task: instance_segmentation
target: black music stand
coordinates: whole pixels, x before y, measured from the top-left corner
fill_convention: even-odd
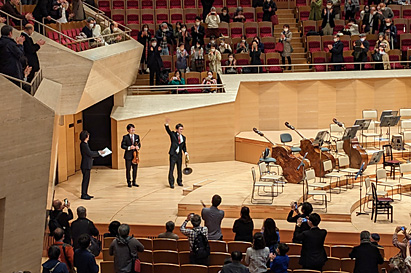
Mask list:
[[[365,162],[363,162],[359,170],[355,176],[354,180],[355,180],[360,176],[360,207],[360,211],[356,213],[356,216],[361,215],[368,215],[368,213],[364,211],[363,213],[362,208],[362,184],[364,168]]]
[[[358,125],[359,127],[358,131],[359,130],[361,130],[361,142],[363,142],[363,132],[364,130],[368,130],[369,127],[371,123],[371,119],[357,119],[354,124],[354,125]],[[375,139],[374,137],[374,141],[375,143]]]
[[[381,120],[380,127],[380,128],[387,127],[388,129],[388,140],[389,142],[391,138],[390,129],[390,128],[397,125],[401,117],[401,116],[388,115],[384,115]],[[391,111],[394,112],[396,111]]]

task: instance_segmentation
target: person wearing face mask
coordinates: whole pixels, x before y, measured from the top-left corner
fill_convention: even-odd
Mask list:
[[[216,42],[216,38],[215,36],[211,36],[210,39],[209,43],[206,45],[205,50],[205,51],[207,55],[210,51],[211,47],[211,45],[217,45]]]
[[[334,19],[340,19],[341,17],[341,0],[332,0],[332,7],[334,14]]]
[[[148,50],[148,56],[147,65],[149,69],[150,75],[150,85],[154,85],[154,74],[156,78],[156,84],[160,84],[160,70],[162,66],[163,68],[163,63],[160,54],[161,50],[162,50],[160,46],[158,46],[156,37],[151,39],[151,44]]]
[[[354,50],[352,54],[354,58],[354,62],[366,62],[367,60],[367,53],[369,49],[369,43],[366,39],[366,35],[363,33],[361,34],[360,35],[360,39],[354,42],[353,45]],[[355,70],[360,70],[360,64],[355,64]],[[364,69],[364,65],[362,63],[362,70]]]
[[[390,48],[394,49],[393,48],[397,41],[397,29],[395,25],[393,24],[391,19],[385,19],[385,24],[382,25],[381,33],[382,32],[386,34],[388,33],[387,41],[389,42]]]
[[[332,8],[333,7],[332,2],[332,0],[328,0],[327,3],[326,8],[323,9],[322,16],[322,23],[321,28],[322,26],[323,35],[332,35],[333,33],[333,28],[335,27],[334,18],[334,12]]]
[[[246,40],[246,36],[244,34],[241,38],[241,40],[237,45],[236,51],[237,55],[239,53],[248,53],[248,50],[249,46]]]
[[[95,37],[94,42],[90,42],[90,46],[92,47],[96,47],[105,45],[105,41],[103,37],[102,36],[101,31],[101,27],[99,24],[98,25],[94,19],[92,30],[93,34],[93,37]]]
[[[149,30],[149,28],[147,24],[144,24],[138,36],[138,42],[142,44],[144,47],[142,56],[140,62],[140,67],[143,74],[146,71],[147,67],[148,51],[150,47],[150,41],[152,36]]]
[[[236,61],[233,54],[229,54],[228,56],[228,60],[225,62],[225,66],[230,66],[225,68],[224,69],[225,74],[237,74],[237,68],[233,67],[236,65]]]
[[[338,35],[334,35],[334,44],[332,45],[328,45],[329,50],[332,55],[331,58],[331,62],[334,63],[343,63],[344,61],[343,56],[343,52],[344,46],[340,39],[339,35],[337,34]],[[334,65],[335,71],[341,71],[341,69],[342,65],[340,64],[338,65]]]
[[[225,22],[230,23],[230,18],[231,20],[229,13],[228,14],[228,9],[227,7],[223,7],[222,11],[219,16],[220,16],[220,20],[221,22]]]
[[[121,36],[122,31],[118,28],[118,23],[113,21],[108,28],[105,29],[101,34],[105,39],[108,44],[113,44],[118,42],[122,40],[123,38],[122,34]]]
[[[384,18],[393,18],[394,16],[394,14],[391,8],[386,6],[386,4],[384,3],[379,4],[381,5],[381,11]]]
[[[204,69],[204,50],[200,43],[198,41],[196,44],[191,47],[191,70],[193,71],[202,72]]]
[[[283,66],[285,63],[285,58],[287,58],[289,66],[290,65],[287,70],[291,70],[291,54],[293,51],[293,49],[291,43],[292,38],[292,34],[289,30],[289,24],[288,26],[287,24],[283,26],[283,31],[281,34],[280,42],[283,43],[284,48],[282,54],[281,52],[282,62]]]
[[[237,7],[235,14],[234,12],[233,22],[239,22],[244,23],[246,20],[246,18],[243,13],[243,8],[241,7]]]
[[[255,39],[252,43],[252,46],[250,52],[250,64],[253,65],[261,65],[261,51],[258,47],[258,44],[256,40]],[[252,67],[251,69],[251,73],[258,73],[259,69],[261,72],[261,68],[259,67]]]
[[[210,51],[208,54],[208,58],[210,62],[209,67],[209,68],[211,72],[215,72],[219,74],[222,74],[221,61],[221,54],[216,48],[215,44],[212,44],[210,50]]]
[[[173,31],[173,35],[174,37],[178,37],[178,35],[181,31],[181,27],[182,23],[180,22],[176,22],[176,23],[175,27]]]
[[[173,77],[171,79],[168,84],[171,85],[185,85],[185,79],[180,75],[182,75],[180,71],[178,70],[176,70]],[[173,89],[172,92],[173,94],[182,93],[188,93],[187,90],[175,89]]]
[[[381,7],[379,4],[373,14],[372,25],[372,33],[377,33],[381,32],[380,30],[382,27],[384,23],[384,18],[382,14]]]
[[[213,73],[212,71],[208,71],[207,73],[207,77],[204,78],[202,82],[202,84],[206,84],[207,81],[210,81],[210,84],[217,84],[217,80],[213,77]]]
[[[155,36],[159,44],[159,45],[162,49],[161,55],[169,55],[169,51],[168,46],[169,44],[171,46],[173,43],[174,37],[173,39],[173,34],[168,25],[166,22],[163,22],[160,26],[157,32],[156,31],[156,36]]]
[[[191,31],[192,39],[192,45],[194,45],[198,42],[201,44],[199,45],[204,45],[205,28],[202,26],[201,25],[201,19],[198,15],[195,19],[195,23],[193,27],[192,25]]]
[[[86,24],[83,28],[81,32],[84,33],[87,38],[89,38],[93,37],[93,30],[95,23],[95,22],[94,18],[90,17],[88,17],[86,21]],[[90,40],[90,42],[94,41],[95,40]]]
[[[177,40],[178,40],[178,44],[184,44],[185,49],[190,49],[190,43],[191,39],[192,39],[190,34],[187,30],[187,26],[184,24],[182,24],[181,29],[182,30],[178,33]]]
[[[257,36],[255,36],[253,40],[255,40],[257,42],[259,50],[262,52],[260,53],[264,53],[264,44],[260,42],[260,38]]]
[[[220,38],[220,42],[219,51],[223,54],[228,54],[232,53],[232,50],[230,44],[226,43],[224,38]]]
[[[355,19],[355,15],[358,10],[359,12],[359,0],[348,0],[345,4],[345,20]]]
[[[216,11],[216,7],[212,7],[210,12],[206,17],[205,23],[207,24],[207,37],[211,37],[212,35],[216,37],[219,37],[220,35],[219,28],[220,18]]]
[[[310,4],[310,8],[311,8],[309,16],[309,20],[313,20],[317,21],[321,20],[322,17],[321,16],[322,0],[311,0]]]
[[[179,73],[184,74],[187,68],[187,62],[189,55],[185,49],[183,43],[180,43],[178,48],[177,49],[177,55],[176,68],[181,72]]]
[[[370,8],[370,6],[368,5],[366,5],[360,15],[361,19],[360,21],[362,22],[361,31],[368,34],[371,32],[371,28],[373,20],[373,13],[375,12],[375,8]]]
[[[263,17],[262,21],[267,21],[271,22],[271,17],[274,16],[277,9],[276,3],[272,0],[265,0],[263,6]]]
[[[391,67],[389,61],[389,57],[385,49],[386,49],[386,44],[384,43],[380,43],[378,46],[376,45],[374,49],[374,53],[372,56],[374,61],[377,62],[384,62],[381,64],[382,63],[375,64],[375,70],[382,70],[382,69],[386,70],[391,69]]]

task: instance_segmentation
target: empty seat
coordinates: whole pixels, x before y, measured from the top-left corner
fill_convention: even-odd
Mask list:
[[[156,16],[155,14],[156,20],[156,24],[159,25],[163,22],[167,22],[171,21],[168,19],[170,18],[169,11],[168,9],[156,9]]]
[[[137,0],[127,0],[126,3],[127,10],[134,9],[139,9],[139,1]]]
[[[125,25],[125,10],[112,10],[112,15],[111,13],[112,19],[113,20],[119,23],[120,24]]]
[[[322,269],[324,270],[322,271],[340,271],[341,267],[341,262],[339,258],[333,257],[328,257],[328,259]]]
[[[114,265],[114,261],[101,261],[100,264],[100,272],[103,273],[115,273]]]
[[[153,269],[155,273],[180,273],[180,266],[175,264],[159,263],[160,264],[155,264],[153,265]]]
[[[231,22],[230,24],[231,38],[235,38],[240,37],[243,35],[243,23],[237,22]]]
[[[183,1],[179,0],[169,0],[169,8],[172,9],[180,9],[182,8],[181,3]]]
[[[189,264],[190,264],[190,251],[181,251],[183,252],[179,252],[179,261],[180,265]]]
[[[142,9],[141,12],[141,23],[144,24],[154,24],[154,11],[151,9]]]
[[[289,257],[289,264],[288,269],[294,270],[297,269],[301,269],[302,267],[299,263],[300,255],[288,255]]]
[[[246,36],[251,37],[258,36],[258,23],[256,22],[245,22],[244,25],[244,31]]]
[[[308,36],[307,39],[307,51],[311,53],[320,51],[322,50],[321,45],[321,36]]]
[[[153,253],[153,263],[161,263],[178,264],[178,253],[177,251],[163,250],[154,250]]]
[[[184,12],[185,23],[195,23],[195,19],[197,15],[198,16],[199,13],[197,9],[195,8],[186,8],[185,7]]]
[[[103,239],[103,248],[109,248],[111,244],[115,238],[116,237],[107,237]]]
[[[113,8],[114,10],[117,9],[125,9],[125,5],[124,0],[113,0],[112,3]]]
[[[153,265],[154,264],[150,263],[141,262],[140,265],[140,269],[141,269],[140,273],[153,273]]]
[[[266,64],[269,65],[279,65],[280,63],[280,54],[277,52],[273,52],[269,53],[266,53]],[[281,67],[279,66],[275,66],[271,67],[267,67],[268,72],[271,73],[282,73],[283,71]]]
[[[321,65],[321,63],[326,63],[327,61],[326,52],[322,51],[317,51],[319,52],[313,52],[311,57],[312,59],[312,63],[314,64],[314,68],[316,72],[319,72],[326,71],[326,65]]]
[[[250,247],[253,245],[249,242],[231,241],[227,243],[228,249],[228,253],[232,253],[234,251],[239,251],[243,253],[245,253],[248,247]]]
[[[136,9],[130,9],[126,11],[126,20],[128,25],[131,24],[140,24],[140,10]]]
[[[231,256],[227,253],[219,252],[211,252],[209,258],[209,265],[223,265],[225,260],[226,259],[230,257]]]
[[[168,250],[177,251],[177,240],[173,239],[163,238],[157,238],[153,240],[153,250]]]
[[[179,252],[184,251],[190,251],[190,246],[188,240],[189,239],[180,239],[177,241],[178,249]]]
[[[336,257],[341,259],[342,258],[349,258],[349,252],[350,254],[353,248],[352,246],[342,245],[334,245],[332,246],[331,247],[331,253],[332,257]]]
[[[227,248],[226,243],[225,241],[215,240],[209,240],[210,250],[212,252],[227,252]],[[199,73],[198,71],[197,73]]]
[[[156,13],[158,9],[166,9],[170,8],[168,6],[168,1],[166,0],[157,0],[155,1]]]
[[[144,9],[154,9],[153,3],[155,3],[151,0],[142,0],[141,3],[141,8]]]
[[[138,255],[139,258],[141,262],[153,263],[153,254],[151,250],[144,250],[143,252],[139,252]]]
[[[222,267],[222,265],[210,265],[208,268],[208,273],[219,273],[221,271]]]
[[[259,22],[258,24],[259,30],[259,34],[261,38],[267,37],[271,37],[273,36],[273,32],[272,23],[270,22]]]
[[[179,8],[174,8],[170,10],[170,20],[172,24],[174,24],[178,22],[180,22],[184,23],[183,13],[183,9]]]
[[[187,264],[185,265],[181,265],[180,269],[181,271],[181,273],[208,273],[208,267],[203,265]]]

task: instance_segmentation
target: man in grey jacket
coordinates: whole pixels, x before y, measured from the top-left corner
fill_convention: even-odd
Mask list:
[[[114,265],[116,273],[130,273],[132,268],[132,257],[134,256],[138,258],[137,252],[141,252],[144,251],[144,247],[135,237],[129,236],[130,228],[127,224],[121,224],[118,230],[119,235],[111,244],[109,250],[109,255],[114,257]]]
[[[224,217],[224,211],[217,208],[221,204],[222,198],[218,195],[214,195],[212,198],[212,205],[210,208],[206,208],[204,204],[203,203],[204,208],[202,210],[201,215],[204,221],[205,221],[205,225],[208,229],[208,239],[211,240],[222,240],[223,238],[221,230],[221,224],[222,220]]]

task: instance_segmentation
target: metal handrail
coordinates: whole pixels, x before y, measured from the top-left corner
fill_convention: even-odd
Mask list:
[[[183,90],[210,89],[215,90],[219,93],[224,92],[225,84],[194,84],[180,85],[176,85],[170,84],[172,85],[158,85],[154,86],[148,85],[134,85],[129,87],[128,89],[133,92],[135,91],[139,92],[140,91],[173,91],[175,90],[177,94]]]
[[[0,74],[1,75],[8,79],[12,81],[17,82],[21,89],[23,89],[23,86],[30,86],[30,94],[34,96],[43,78],[42,74],[42,70],[41,69],[37,72],[36,72],[34,77],[31,82],[27,82],[23,80],[18,79],[14,77],[1,73]]]
[[[22,25],[23,19],[18,18],[11,15],[7,13],[2,10],[0,10],[0,13],[5,15],[6,17],[6,19],[7,25],[11,25],[10,23],[10,19],[8,18],[12,17],[11,18],[19,21],[20,23],[20,29],[23,29],[23,23]]]

